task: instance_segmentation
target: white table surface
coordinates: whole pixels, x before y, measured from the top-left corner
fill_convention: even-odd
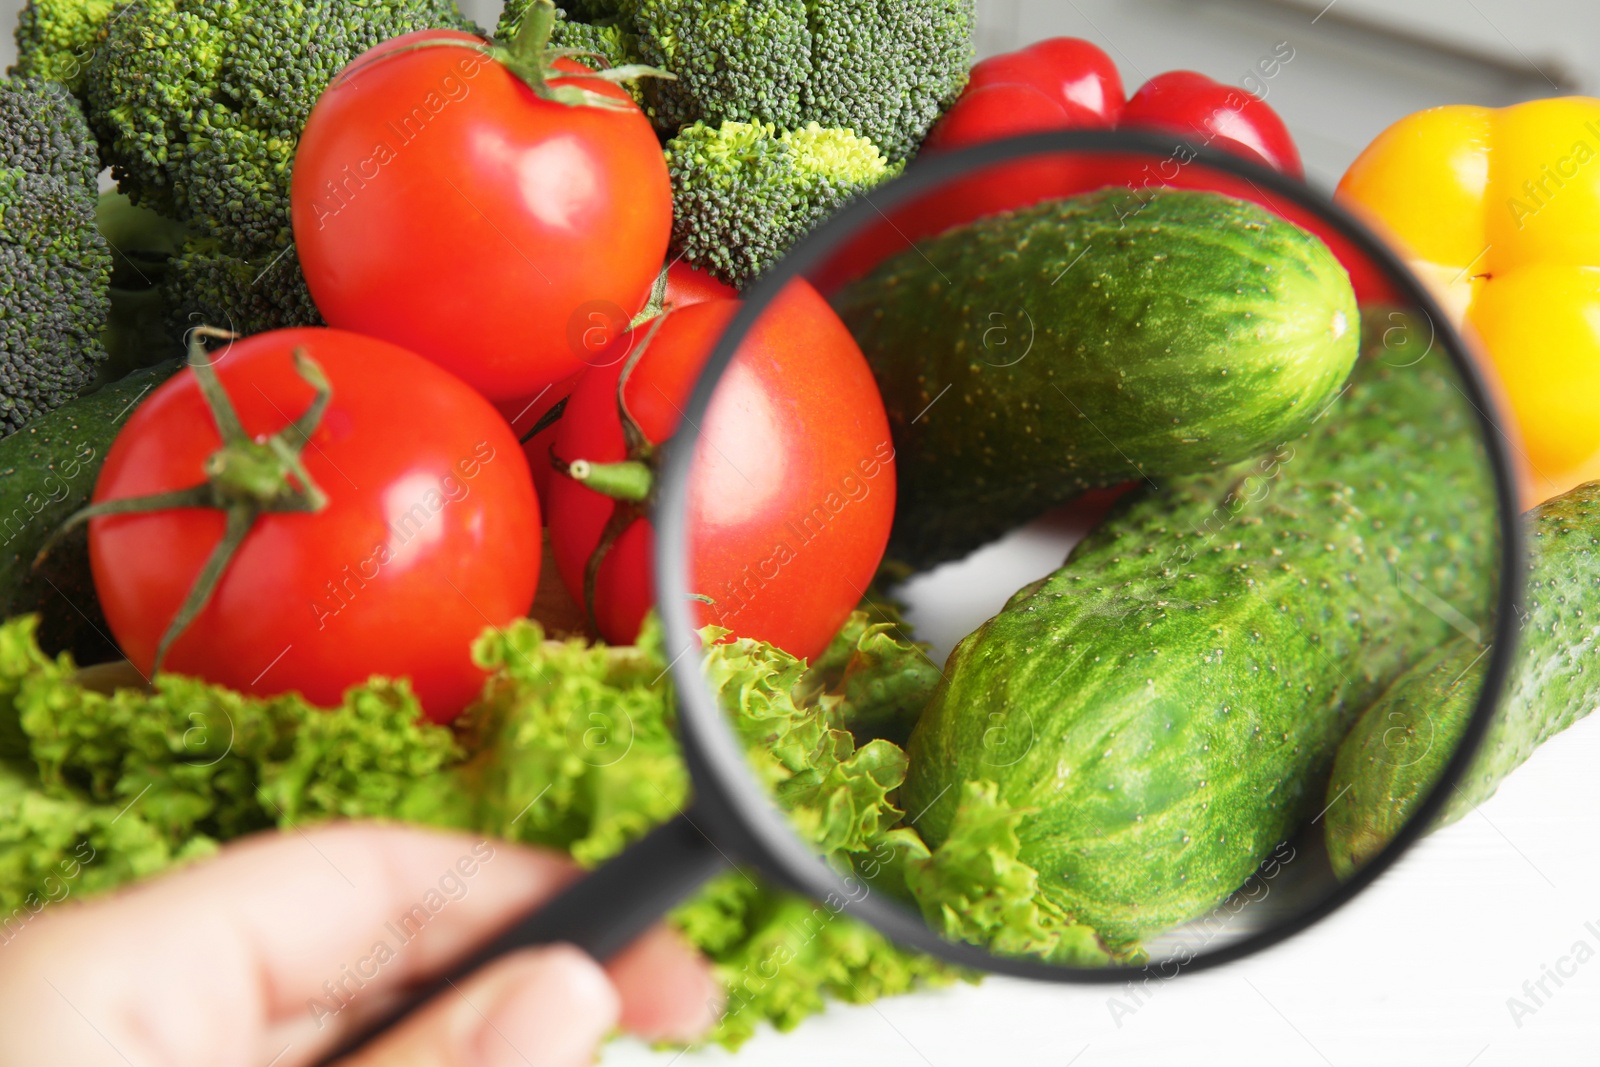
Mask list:
[[[1572,1065],[1600,1063],[1600,788],[1600,718],[1590,718],[1548,744],[1476,813],[1423,841],[1364,893],[1318,926],[1253,958],[1153,986],[1142,1006],[1118,988],[1047,986],[1005,979],[887,999],[866,1007],[836,1004],[787,1035],[765,1030],[737,1053],[742,1067],[827,1064],[833,1067],[955,1067],[976,1064],[1052,1067],[1151,1064],[1179,1057],[1191,1064],[1220,1064],[1259,1058],[1282,1067]],[[1528,1000],[1521,986],[1572,954],[1580,941],[1593,953],[1560,988],[1547,978],[1544,1005],[1515,1018],[1507,999]],[[618,1041],[603,1056],[604,1067],[669,1063],[677,1056]],[[731,1061],[728,1053],[715,1049],[682,1054],[679,1067]],[[1113,996],[1135,1011],[1113,1010]]]

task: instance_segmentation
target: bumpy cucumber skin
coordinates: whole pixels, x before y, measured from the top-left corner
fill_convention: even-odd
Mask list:
[[[0,618],[37,611],[41,616],[39,640],[48,653],[71,650],[80,662],[94,662],[117,654],[95,597],[88,562],[86,532],[81,530],[58,543],[38,571],[33,570],[33,560],[59,525],[88,502],[107,449],[139,399],[177,371],[179,363],[172,361],[137,372],[68,403],[0,441]]]
[[[1403,370],[1363,360],[1348,395],[1302,440],[1255,465],[1170,482],[1131,501],[1075,550],[1061,571],[1015,595],[1002,612],[959,644],[909,743],[910,766],[901,801],[931,846],[944,839],[962,780],[993,780],[1011,805],[1035,810],[1019,829],[1023,860],[1036,868],[1045,904],[1067,920],[1090,924],[1113,950],[1202,914],[1242,884],[1272,847],[1317,811],[1336,748],[1355,717],[1403,670],[1453,634],[1451,626],[1402,589],[1399,574],[1473,618],[1492,613],[1497,534],[1494,486],[1469,406],[1435,358]]]
[[[1252,204],[1200,191],[1116,189],[981,220],[901,254],[840,294],[834,303],[870,361],[886,401],[897,451],[900,497],[889,556],[921,567],[960,556],[1088,488],[1200,472],[1241,461],[1301,434],[1344,383],[1358,354],[1358,311],[1348,275],[1319,239]]]
[[[1539,745],[1593,711],[1600,699],[1600,483],[1588,483],[1534,509],[1524,519],[1529,545],[1528,580],[1519,614],[1518,650],[1505,692],[1477,755],[1453,792],[1436,825],[1451,823],[1490,797],[1504,777],[1524,762]],[[1427,798],[1467,729],[1484,681],[1487,657],[1482,643],[1460,635],[1396,681],[1359,720],[1340,748],[1328,789],[1325,837],[1336,874],[1347,878],[1387,845]]]

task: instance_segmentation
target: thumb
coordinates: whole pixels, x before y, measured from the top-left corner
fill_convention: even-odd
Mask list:
[[[620,997],[600,965],[574,947],[559,945],[523,951],[498,961],[446,992],[356,1055],[340,1062],[339,1067],[544,1067],[591,1067],[599,1044],[617,1025],[621,1006]]]

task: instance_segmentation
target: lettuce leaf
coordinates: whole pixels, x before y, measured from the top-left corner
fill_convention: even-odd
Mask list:
[[[926,705],[942,676],[927,647],[911,640],[909,627],[901,618],[897,606],[880,600],[871,602],[872,614],[861,611],[854,613],[829,647],[813,664],[802,682],[802,700],[824,691],[836,693],[844,703],[846,725],[861,743],[881,738],[903,747],[922,708]]]
[[[745,872],[735,871],[720,876],[693,900],[676,911],[671,920],[708,955],[729,996],[726,1011],[711,1038],[733,1050],[754,1035],[763,1020],[782,1032],[794,1029],[804,1019],[825,1009],[827,998],[865,1004],[879,998],[908,992],[919,986],[943,986],[959,978],[976,979],[933,958],[903,951],[874,930],[846,916],[837,902],[817,902],[767,888]]]
[[[932,853],[914,830],[896,829],[888,839],[897,852],[903,878],[931,928],[948,938],[982,945],[1001,955],[1034,956],[1073,966],[1105,965],[1113,960],[1090,927],[1071,923],[1044,910],[1037,889],[1037,871],[1017,858],[1021,844],[1015,831],[1028,810],[1011,808],[999,798],[997,784],[986,781],[965,782],[948,838]]]
[[[49,905],[73,896],[91,895],[162,870],[177,862],[216,851],[216,842],[200,834],[177,845],[145,820],[121,808],[46,794],[28,768],[11,761],[0,762],[0,945],[10,940],[31,917]]]
[[[187,677],[161,676],[154,687],[101,693],[82,684],[70,660],[41,655],[26,617],[0,625],[0,754],[25,757],[0,764],[0,901],[7,911],[50,900],[74,862],[73,895],[103,891],[215,850],[217,843],[266,826],[292,827],[328,818],[389,818],[479,832],[564,850],[592,867],[684,807],[690,786],[676,736],[676,703],[658,629],[652,624],[628,649],[548,639],[533,621],[483,634],[474,651],[490,678],[457,730],[428,724],[406,684],[377,679],[349,691],[339,708],[316,709],[294,696],[250,698]],[[768,646],[742,640],[708,646],[703,669],[753,753],[756,770],[807,840],[845,867],[851,852],[877,848],[902,816],[892,797],[906,770],[904,752],[860,726],[892,721],[885,709],[898,701],[921,706],[938,673],[893,621],[874,623],[858,612],[814,668]],[[713,962],[730,991],[730,1010],[714,1037],[732,1048],[765,1020],[786,1030],[833,998],[860,1002],[956,976],[948,966],[900,949],[835,908],[811,903],[737,871],[716,880],[672,918]]]
[[[503,631],[489,631],[476,643],[476,661],[492,674],[478,703],[468,713],[464,729],[475,756],[457,772],[466,793],[477,798],[476,829],[509,840],[564,849],[584,866],[596,865],[683,808],[688,799],[688,778],[675,733],[675,704],[657,627],[652,618],[635,647],[591,645],[579,640],[547,641],[536,623],[523,621]]]
[[[339,709],[317,710],[293,694],[265,699],[251,698],[182,675],[161,675],[153,689],[125,688],[106,694],[79,685],[69,659],[34,664],[17,683],[11,706],[25,733],[41,785],[53,795],[120,807],[136,805],[136,814],[176,845],[198,833],[224,840],[271,826],[338,817],[409,817],[420,785],[462,754],[450,731],[426,723],[407,684],[377,679],[348,691]],[[452,819],[423,804],[416,820],[445,825],[467,825],[458,811]],[[14,622],[0,631],[0,644],[14,635]]]
[[[849,716],[843,696],[828,691],[808,676],[806,663],[770,646],[743,639],[708,647],[702,669],[745,747],[755,775],[786,814],[799,835],[821,854],[862,850],[904,815],[889,798],[905,778],[906,756],[899,747],[878,739],[859,748],[848,726]],[[726,632],[710,628],[707,640],[720,639]]]

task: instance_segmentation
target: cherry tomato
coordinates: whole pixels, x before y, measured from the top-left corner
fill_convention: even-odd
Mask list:
[[[713,602],[698,607],[700,619],[810,659],[822,651],[865,592],[886,547],[895,501],[894,455],[886,415],[870,370],[848,330],[810,285],[797,281],[772,305],[739,349],[700,428],[681,445],[696,448],[691,487],[691,575],[695,590]],[[554,555],[562,579],[579,603],[585,603],[589,562],[603,548],[595,573],[593,616],[609,642],[631,642],[653,600],[652,531],[647,508],[622,504],[564,475],[551,483],[550,525]],[[736,301],[714,301],[678,310],[636,331],[643,346],[622,390],[632,417],[648,441],[658,445],[676,433],[695,380],[739,306]],[[555,450],[562,461],[612,464],[630,458],[617,403],[625,362],[587,373],[571,398]]]
[[[1123,127],[1145,127],[1170,130],[1197,142],[1230,151],[1296,178],[1304,179],[1301,157],[1284,123],[1272,108],[1249,91],[1223,84],[1193,71],[1170,71],[1149,79],[1128,101],[1122,115]]]
[[[555,441],[567,400],[582,378],[580,373],[563,382],[547,387],[533,398],[513,403],[500,403],[495,406],[510,425],[522,448],[531,472],[531,478],[541,505],[541,515],[548,521],[548,488],[553,472],[549,452]]]
[[[337,705],[345,689],[376,674],[409,679],[430,718],[447,722],[477,694],[484,676],[470,660],[470,644],[488,626],[509,624],[532,606],[539,568],[539,516],[525,461],[515,438],[491,406],[465,384],[412,353],[381,341],[337,330],[295,329],[257,335],[214,354],[215,368],[246,432],[259,440],[284,429],[307,409],[316,392],[295,370],[293,352],[303,350],[320,366],[331,388],[331,402],[301,455],[306,473],[328,498],[320,512],[264,514],[252,527],[219,581],[209,603],[173,643],[163,667],[262,696],[296,690],[317,706]],[[97,591],[120,648],[142,672],[150,672],[159,642],[224,533],[225,515],[212,508],[186,508],[93,519],[90,524],[91,567]],[[221,440],[192,369],[166,382],[133,414],[108,453],[93,496],[97,503],[202,484],[206,462]]]
[[[663,303],[664,309],[669,311],[713,300],[737,298],[737,290],[707,273],[678,259],[667,268],[667,285]]]
[[[526,400],[497,405],[523,444],[540,501],[548,502],[548,488],[553,469],[550,456],[559,428],[560,412],[551,418],[552,409],[566,401],[581,379],[581,373]],[[678,260],[668,267],[663,309],[668,311],[712,300],[737,298],[736,290],[708,274]],[[626,357],[626,348],[614,345],[616,336],[603,316],[591,326],[592,332],[583,340],[589,366],[606,365]],[[625,322],[620,332],[627,333]]]
[[[613,101],[617,109],[568,105],[543,98],[505,67],[475,51],[483,42],[455,31],[419,31],[379,46],[353,61],[320,98],[302,134],[294,168],[292,210],[297,249],[315,302],[329,323],[401,344],[455,373],[494,401],[514,402],[571,377],[586,365],[582,339],[594,313],[624,325],[643,308],[667,250],[671,213],[670,182],[658,140],[649,122],[623,89],[598,80],[554,77],[552,86],[582,86]],[[558,75],[586,69],[564,57],[550,67]],[[463,48],[438,47],[440,41],[460,41]]]

